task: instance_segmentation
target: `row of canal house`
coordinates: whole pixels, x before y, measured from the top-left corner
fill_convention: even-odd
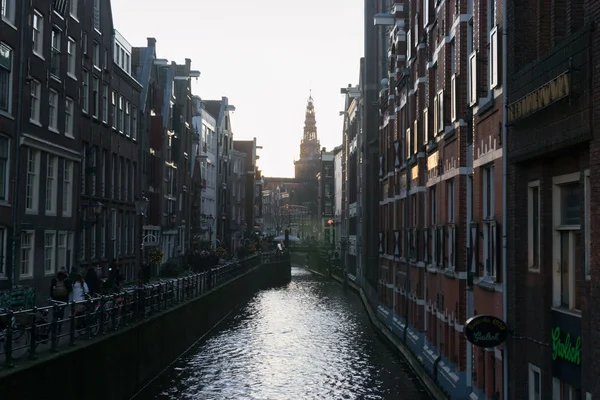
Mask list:
[[[199,172],[193,180],[190,156],[194,136],[191,130],[191,80],[200,73],[191,69],[191,60],[180,65],[156,58],[156,41],[150,38],[146,47],[132,47],[113,25],[110,1],[29,1],[22,8],[19,0],[2,1],[0,25],[0,248],[0,290],[18,287],[34,288],[37,299],[46,299],[50,280],[61,266],[95,267],[105,276],[109,267],[119,266],[126,280],[136,280],[142,239],[146,247],[162,245],[165,259],[190,248],[193,225],[191,209],[193,195],[201,190]],[[139,199],[149,198],[148,209],[142,216]]]
[[[489,314],[503,318],[502,299],[501,225],[502,221],[502,97],[501,64],[499,57],[501,14],[495,1],[424,1],[418,2],[397,2],[391,6],[396,22],[389,26],[388,78],[384,80],[379,100],[380,120],[380,294],[383,305],[380,310],[394,332],[403,338],[428,370],[434,373],[439,384],[455,398],[494,398],[502,395],[502,348],[487,350],[476,348],[467,342],[464,335],[464,322],[475,314]]]
[[[379,206],[380,300],[378,315],[405,342],[453,399],[590,399],[600,395],[598,335],[600,315],[595,304],[598,299],[596,224],[599,148],[594,126],[600,115],[597,91],[600,73],[594,66],[600,54],[600,33],[594,27],[600,20],[600,3],[580,0],[565,2],[509,2],[505,14],[501,0],[423,1],[397,2],[375,20],[388,35],[388,77],[382,81],[379,99],[380,125]],[[489,349],[477,348],[465,340],[464,325],[470,317],[484,314],[496,316],[506,321],[511,332],[505,344]],[[502,34],[506,22],[507,35]]]

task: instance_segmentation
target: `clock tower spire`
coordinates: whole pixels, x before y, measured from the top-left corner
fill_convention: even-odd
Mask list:
[[[303,137],[300,146],[300,158],[295,163],[295,174],[296,178],[314,178],[319,171],[320,161],[320,142],[318,139],[314,103],[311,89],[309,96],[305,112],[305,117]]]

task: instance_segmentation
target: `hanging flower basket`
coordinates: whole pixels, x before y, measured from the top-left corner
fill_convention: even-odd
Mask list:
[[[164,255],[162,250],[158,248],[153,248],[149,253],[148,257],[151,263],[156,264],[161,263]]]

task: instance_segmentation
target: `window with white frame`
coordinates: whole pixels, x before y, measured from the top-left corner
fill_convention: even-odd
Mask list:
[[[569,384],[565,381],[558,379],[560,378],[553,377],[552,380],[553,387],[552,400],[581,400],[582,396],[581,390]]]
[[[542,400],[541,392],[542,394],[541,385],[541,372],[540,368],[530,363],[529,362],[529,366],[528,373],[529,371],[528,380],[528,385],[529,391],[528,400]]]
[[[56,238],[56,259],[58,267],[66,267],[67,261],[67,232],[58,232]]]
[[[130,102],[126,102],[125,107],[125,113],[124,132],[127,137],[131,136],[130,135],[131,120],[130,111]]]
[[[87,56],[88,54],[88,37],[87,32],[83,31],[81,35],[81,49],[83,54]]]
[[[46,275],[50,275],[55,273],[56,269],[56,233],[52,232],[46,231],[44,235],[44,271]]]
[[[42,15],[38,10],[34,10],[32,21],[32,47],[33,53],[39,56],[39,57],[43,57],[43,29],[44,19]]]
[[[93,5],[94,6],[93,11],[94,11],[93,18],[93,26],[96,31],[101,32],[101,25],[100,20],[101,16],[100,9],[100,0],[94,0]]]
[[[540,242],[541,228],[540,191],[540,181],[534,181],[528,183],[528,266],[530,270],[540,271],[540,252],[541,246]]]
[[[584,273],[583,252],[581,251],[583,244],[583,233],[581,227],[581,214],[584,197],[583,190],[580,180],[580,172],[553,177],[553,203],[554,244],[553,249],[555,262],[554,277],[553,305],[556,307],[565,308],[569,310],[581,310],[580,303],[580,290],[577,282],[580,275]]]
[[[450,179],[446,181],[447,193],[447,202],[448,222],[452,224],[455,220],[455,184],[454,179]]]
[[[98,77],[94,76],[93,79],[92,93],[93,109],[93,117],[98,118],[100,110],[100,81]]]
[[[483,220],[490,220],[494,219],[495,213],[495,206],[494,201],[495,197],[494,176],[494,165],[488,165],[482,168],[483,199]]]
[[[12,86],[13,82],[12,75],[12,49],[3,43],[0,43],[0,111],[10,113],[12,106]]]
[[[431,186],[429,190],[429,214],[430,234],[429,234],[431,241],[431,261],[434,265],[437,260],[437,231],[436,227],[437,221],[437,207],[436,186]]]
[[[58,133],[58,93],[53,90],[49,90],[49,116],[48,127],[49,129]]]
[[[418,152],[418,121],[416,118],[413,124],[412,136],[413,150],[413,154],[417,154]]]
[[[408,31],[406,34],[406,54],[407,60],[410,60],[412,56],[412,39],[411,41],[412,36],[412,32],[413,31],[409,30]]]
[[[433,137],[435,137],[436,136],[439,129],[438,127],[439,125],[439,111],[438,100],[438,96],[434,96],[433,109]]]
[[[117,95],[115,91],[113,91],[111,100],[112,106],[112,125],[113,129],[117,130],[117,122],[118,118],[117,107]]]
[[[14,0],[2,0],[1,5],[1,15],[2,19],[9,22],[12,24],[16,23],[15,22],[15,15],[16,1]]]
[[[88,156],[90,171],[91,182],[90,183],[90,194],[94,196],[96,195],[96,190],[97,182],[96,178],[97,172],[97,160],[98,156],[97,147],[91,147],[89,156]]]
[[[451,75],[451,83],[450,81],[451,91],[451,100],[450,109],[451,117],[450,115],[451,122],[455,122],[457,119],[457,95],[456,78],[456,74]]]
[[[57,207],[57,183],[58,159],[55,155],[48,154],[47,157],[46,180],[46,189],[45,208],[46,214],[55,215]]]
[[[26,211],[30,213],[37,213],[39,197],[38,193],[39,187],[39,168],[40,152],[31,148],[28,148],[27,157],[27,167],[26,190]]]
[[[10,168],[9,166],[10,142],[8,138],[0,136],[0,201],[8,201],[9,185],[10,180],[9,177],[9,172]]]
[[[137,116],[138,111],[136,107],[132,105],[131,114],[131,136],[133,140],[137,140],[138,120],[138,114]]]
[[[53,27],[52,32],[51,38],[50,71],[51,74],[57,77],[60,75],[61,53],[61,42],[62,32],[57,27]]]
[[[439,113],[438,120],[438,132],[443,132],[445,128],[444,107],[444,92],[445,91],[441,90],[438,93],[438,109]]]
[[[30,117],[31,121],[33,121],[39,124],[40,122],[41,98],[41,82],[33,80],[30,83],[31,104]]]
[[[448,259],[447,268],[451,270],[454,270],[456,266],[456,226],[452,224],[448,226],[447,238],[448,244],[447,255]]]
[[[411,157],[412,153],[411,136],[411,129],[409,128],[407,128],[405,132],[405,140],[406,154],[406,158],[409,159]]]
[[[106,178],[108,163],[108,155],[107,150],[102,149],[102,154],[102,159],[101,157],[102,165],[100,166],[101,170],[101,196],[104,197],[106,196]]]
[[[32,277],[34,272],[34,231],[24,231],[21,233],[20,254],[20,277],[23,278]]]
[[[495,196],[494,177],[494,165],[482,166],[483,216],[483,238],[484,272],[484,277],[495,280],[497,277],[497,265],[498,261],[497,242],[497,226],[495,220],[495,209],[494,200]]]
[[[469,76],[469,105],[473,106],[477,103],[478,97],[477,92],[478,94],[477,79],[477,58],[476,51],[473,51],[469,56],[469,66],[468,70]]]
[[[498,58],[499,51],[498,50],[498,27],[496,26],[490,31],[489,36],[489,62],[490,67],[489,76],[490,74],[489,82],[489,86],[491,90],[497,87],[499,83],[498,70],[499,61]]]
[[[590,171],[586,170],[584,173],[584,244],[585,250],[584,267],[585,277],[588,281],[591,277],[590,272],[590,262],[591,236],[591,227],[590,223],[591,217],[591,208],[590,204],[591,196]]]
[[[82,77],[81,98],[81,102],[82,110],[85,114],[89,112],[89,73],[90,72],[83,68],[82,73]]]
[[[108,95],[109,91],[107,82],[103,84],[102,101],[102,122],[107,123],[108,121],[108,106],[109,108],[108,99]]]
[[[130,191],[129,193],[130,177],[130,171],[131,165],[129,160],[127,160],[125,164],[124,179],[125,177],[124,192],[124,199],[125,201],[129,201],[129,197]]]
[[[119,99],[118,119],[118,131],[123,134],[124,126],[124,100],[123,96],[120,96]]]
[[[76,19],[78,18],[78,1],[76,0],[70,0],[69,3],[70,10],[69,11],[70,15]]]
[[[93,52],[92,56],[93,62],[93,66],[99,69],[100,69],[101,64],[100,55],[100,45],[97,41],[93,41]]]
[[[110,185],[110,197],[111,199],[115,199],[115,188],[116,176],[117,162],[117,158],[115,154],[112,154],[111,169],[109,185]]]
[[[429,126],[428,122],[428,108],[423,109],[423,142],[426,146],[427,145],[429,141],[429,137],[428,126]]]
[[[70,216],[72,213],[72,207],[73,185],[73,161],[68,160],[64,160],[63,171],[63,184],[62,207],[62,216]]]
[[[70,98],[66,98],[65,103],[65,136],[70,138],[74,138],[74,101]]]

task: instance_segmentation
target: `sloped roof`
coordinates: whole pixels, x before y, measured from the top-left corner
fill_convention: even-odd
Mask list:
[[[220,114],[221,106],[221,100],[203,100],[203,101],[208,112],[210,114],[216,119],[214,120],[218,120]]]

